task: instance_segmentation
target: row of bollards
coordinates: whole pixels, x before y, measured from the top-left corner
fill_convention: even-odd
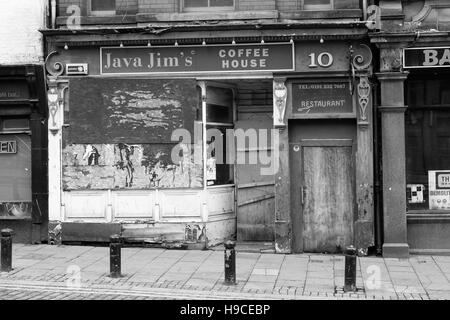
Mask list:
[[[110,238],[110,278],[117,278],[122,277],[121,270],[121,258],[122,238],[118,235],[112,235]],[[225,249],[224,254],[225,262],[224,261],[225,268],[225,284],[230,285],[236,284],[236,266],[235,241],[228,241],[224,243]]]
[[[237,284],[236,279],[236,254],[235,247],[236,243],[233,241],[226,241],[224,244],[224,265],[225,285],[233,285]],[[344,292],[356,291],[356,260],[357,262],[356,248],[352,246],[346,248],[345,255],[345,271]],[[3,229],[0,231],[1,237],[1,272],[10,272],[12,269],[12,242],[13,230],[9,229]],[[112,235],[110,238],[110,276],[113,278],[117,278],[122,277],[121,270],[121,258],[122,238],[118,235]]]
[[[12,269],[12,240],[13,230],[9,229],[3,229],[0,231],[1,237],[0,243],[1,245],[1,264],[0,271],[3,272],[10,272]]]
[[[345,255],[345,259],[344,292],[356,291],[356,266],[357,259],[356,252],[356,248],[352,246],[346,247]],[[226,285],[236,285],[236,259],[235,242],[229,240],[224,243],[224,276]],[[110,276],[113,278],[121,277],[121,253],[122,241],[119,235],[114,235],[110,237]]]

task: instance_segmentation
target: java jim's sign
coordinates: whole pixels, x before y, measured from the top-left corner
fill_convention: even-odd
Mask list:
[[[405,48],[403,52],[403,64],[405,69],[412,68],[435,68],[450,67],[450,47],[423,47],[421,48]]]
[[[212,45],[179,46],[165,47],[104,47],[100,48],[101,75],[134,74],[175,73],[180,72],[205,73],[218,72],[222,73],[233,72],[264,72],[291,71],[295,70],[294,43],[270,43],[268,44],[246,44]]]

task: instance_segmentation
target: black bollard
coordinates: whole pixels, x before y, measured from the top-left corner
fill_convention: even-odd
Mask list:
[[[110,238],[110,276],[113,278],[117,278],[121,277],[121,245],[122,247],[121,239],[119,235],[112,235]]]
[[[228,241],[223,244],[225,248],[224,252],[224,256],[225,260],[224,259],[225,269],[225,284],[230,285],[235,285],[236,283],[236,264],[235,247],[236,243],[233,241]]]
[[[5,272],[10,272],[12,269],[12,238],[13,230],[9,229],[2,229],[0,233],[1,233],[1,267],[0,271]]]
[[[356,249],[354,246],[350,246],[346,248],[345,257],[345,275],[344,292],[355,291],[356,291],[356,264],[357,258],[356,253]]]

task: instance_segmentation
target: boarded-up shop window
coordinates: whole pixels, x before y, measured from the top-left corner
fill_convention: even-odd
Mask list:
[[[69,190],[86,189],[112,189],[185,188],[202,187],[202,164],[194,161],[194,146],[188,143],[182,160],[172,161],[172,151],[179,142],[170,140],[175,129],[184,129],[192,138],[190,142],[194,143],[194,122],[197,116],[199,102],[195,80],[101,79],[83,78],[85,79],[71,79],[69,85],[70,98],[69,119],[69,127],[64,130],[63,161],[63,175],[64,188]]]

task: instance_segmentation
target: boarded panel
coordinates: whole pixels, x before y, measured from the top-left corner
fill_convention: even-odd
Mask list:
[[[237,193],[238,208],[237,217],[237,237],[238,241],[274,241],[274,223],[275,219],[274,196],[274,178],[273,174],[267,175],[263,175],[261,169],[269,167],[267,164],[262,165],[260,159],[261,152],[268,156],[273,155],[269,147],[273,144],[270,138],[270,129],[272,129],[272,121],[271,114],[263,113],[240,113],[239,118],[234,127],[245,130],[256,130],[258,135],[260,130],[267,130],[267,148],[262,148],[262,144],[259,140],[256,147],[247,145],[246,148],[237,150],[238,154],[245,154],[246,163],[236,165],[238,186]],[[257,164],[250,164],[249,160],[252,156],[257,158]]]
[[[120,143],[116,144],[75,144],[67,145],[63,151],[63,189],[68,190],[97,189],[139,189],[162,188],[187,188],[202,187],[202,163],[194,164],[193,148],[191,155],[187,154],[181,162],[174,164],[171,159],[171,154],[174,144],[129,144]]]
[[[193,133],[193,126],[199,101],[196,86],[196,81],[187,79],[181,80],[131,79],[122,80],[118,79],[76,78],[70,80],[70,97],[68,121],[70,125],[67,134],[68,141],[65,143],[92,144],[119,143],[169,143],[173,129],[184,128]]]
[[[304,252],[340,252],[353,243],[354,197],[352,158],[352,147],[303,147],[304,183],[304,194],[303,221],[304,229],[303,234]]]

